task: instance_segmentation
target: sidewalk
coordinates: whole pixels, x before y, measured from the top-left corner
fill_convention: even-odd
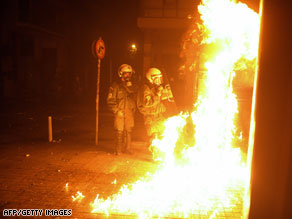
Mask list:
[[[136,113],[136,124],[133,133],[133,147],[134,155],[123,155],[117,156],[113,155],[114,142],[113,117],[105,108],[101,108],[99,119],[99,145],[95,146],[95,112],[94,103],[88,104],[68,104],[44,106],[29,102],[25,104],[12,103],[1,109],[0,116],[0,166],[1,170],[0,177],[0,203],[1,217],[4,209],[52,209],[72,209],[72,218],[84,219],[97,218],[108,218],[104,215],[98,214],[92,214],[90,205],[99,193],[99,198],[106,198],[118,192],[123,185],[135,182],[147,173],[154,173],[157,167],[151,160],[151,155],[144,142],[146,134],[141,116]],[[241,218],[241,201],[240,205],[234,207],[233,211],[225,214],[219,218]],[[48,143],[48,134],[47,121],[50,114],[53,119],[53,143]],[[72,196],[76,196],[79,190],[85,197],[80,201],[73,201]],[[113,215],[109,218],[137,218],[126,215]],[[199,214],[190,218],[208,218],[208,216]],[[44,217],[58,219],[67,217],[55,217]]]
[[[47,142],[48,140],[48,116],[52,116],[53,134],[54,141],[71,141],[89,144],[95,144],[96,114],[94,101],[87,103],[86,102],[80,103],[43,104],[32,101],[27,101],[19,103],[15,100],[4,103],[1,103],[0,114],[0,144],[22,143]],[[104,106],[100,106],[99,113],[99,141],[109,140],[113,140],[114,136],[113,121],[113,114]],[[135,126],[133,130],[133,141],[144,141],[146,133],[143,122],[142,116],[136,111],[135,118]]]
[[[0,117],[1,121],[0,130],[0,163],[1,167],[0,180],[0,204],[1,216],[4,209],[72,209],[73,218],[97,218],[96,215],[90,213],[90,203],[94,201],[97,194],[105,198],[119,191],[122,185],[134,182],[148,171],[154,171],[155,166],[151,161],[151,155],[142,140],[143,126],[141,118],[137,119],[136,128],[133,132],[133,145],[134,155],[123,155],[117,156],[113,155],[114,139],[114,134],[112,126],[113,119],[111,113],[101,108],[99,119],[99,145],[95,146],[95,108],[85,105],[51,106],[47,107],[39,105],[29,105],[22,104],[17,108],[11,103],[11,110],[7,104],[6,109],[1,112]],[[50,114],[53,119],[53,142],[49,144],[47,134],[47,118]],[[86,197],[80,202],[73,202],[72,197],[78,190]],[[111,183],[116,179],[116,184]],[[68,182],[68,188],[65,187]]]

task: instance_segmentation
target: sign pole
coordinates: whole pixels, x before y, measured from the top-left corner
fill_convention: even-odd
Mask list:
[[[98,133],[99,115],[99,100],[100,82],[100,75],[101,59],[103,59],[105,55],[105,46],[104,42],[100,36],[99,39],[92,44],[92,49],[94,57],[99,59],[98,60],[97,82],[96,105],[96,127],[95,144],[98,145]]]
[[[98,58],[98,64],[97,79],[97,87],[96,102],[96,129],[95,144],[98,145],[98,126],[99,118],[98,120],[99,110],[99,92],[100,88],[99,90],[100,84],[100,67],[101,59]]]

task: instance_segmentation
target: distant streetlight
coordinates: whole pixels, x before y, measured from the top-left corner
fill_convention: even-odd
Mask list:
[[[137,51],[137,47],[135,43],[133,43],[131,44],[129,49],[131,54],[135,54]]]

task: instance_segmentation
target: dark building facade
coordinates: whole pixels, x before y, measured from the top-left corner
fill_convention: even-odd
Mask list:
[[[148,68],[154,66],[160,68],[167,77],[170,82],[177,104],[183,107],[192,100],[192,89],[191,91],[192,83],[189,87],[184,85],[188,81],[190,82],[194,80],[186,80],[190,75],[184,75],[184,72],[179,71],[180,67],[182,64],[180,56],[183,38],[191,23],[192,18],[196,12],[196,6],[199,1],[187,0],[140,0],[140,17],[138,17],[137,24],[139,28],[143,31],[144,40],[143,45],[143,69],[144,75]]]
[[[65,10],[65,2],[60,1],[15,0],[10,1],[1,1],[1,39],[0,43],[1,49],[1,71],[0,76],[1,84],[0,95],[3,97],[40,97],[44,98],[55,95],[60,92],[66,89],[66,85],[68,69],[68,52],[65,37],[67,35],[66,20],[68,17]]]

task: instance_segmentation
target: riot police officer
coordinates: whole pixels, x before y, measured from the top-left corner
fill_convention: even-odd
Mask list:
[[[164,120],[163,114],[166,110],[165,106],[162,101],[163,87],[162,88],[163,77],[161,71],[157,68],[150,68],[146,74],[146,81],[139,91],[137,98],[137,106],[140,112],[144,117],[144,123],[150,142],[151,142],[153,138],[158,137],[162,133],[163,129],[162,123]]]
[[[114,83],[110,86],[107,98],[107,104],[109,108],[114,114],[114,127],[116,131],[116,135],[115,154],[117,155],[122,152],[132,154],[131,147],[131,132],[134,125],[134,114],[136,109],[135,92],[136,90],[132,80],[135,73],[131,65],[126,64],[122,64],[118,70],[119,81]]]

